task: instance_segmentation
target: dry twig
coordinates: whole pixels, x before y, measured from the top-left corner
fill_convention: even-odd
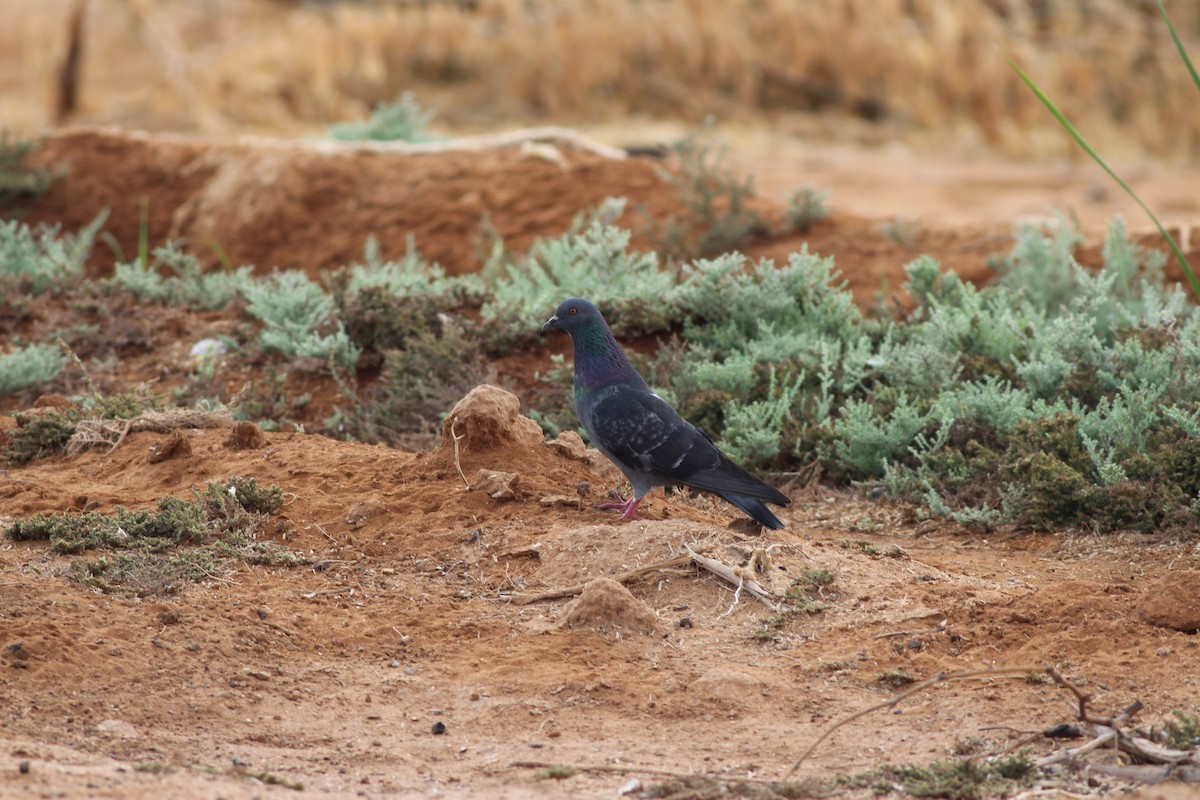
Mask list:
[[[702,555],[689,548],[685,548],[696,565],[705,569],[734,585],[739,592],[743,587],[774,612],[778,613],[780,609],[771,599],[772,594],[754,579],[735,574],[734,570],[719,560]]]
[[[680,555],[669,559],[634,569],[611,578],[621,584],[630,583],[650,573],[675,568],[688,563],[692,560],[692,555]],[[513,598],[518,605],[524,605],[567,597],[571,597],[581,594],[586,584],[582,583],[560,589],[553,590],[523,598]]]
[[[76,423],[75,432],[68,443],[67,453],[73,455],[89,447],[107,445],[110,453],[116,449],[131,432],[150,431],[165,433],[184,428],[213,428],[229,425],[232,419],[228,410],[212,411],[203,411],[192,409],[175,409],[166,411],[151,411],[129,419],[109,419],[101,418],[85,419]]]
[[[914,685],[886,701],[861,710],[828,726],[800,756],[784,776],[782,780],[787,780],[819,745],[834,732],[849,723],[863,716],[882,709],[894,707],[907,698],[933,686],[952,681],[982,679],[1000,676],[1027,675],[1031,673],[1044,672],[1057,684],[1073,693],[1077,697],[1080,719],[1086,719],[1084,710],[1087,697],[1076,687],[1068,682],[1054,667],[1047,665],[1002,667],[951,673],[940,673],[933,678]]]
[[[471,490],[471,484],[466,478],[460,462],[460,456],[459,441],[467,436],[465,434],[460,437],[455,433],[456,424],[455,420],[451,425],[450,433],[453,441],[454,451],[454,460],[457,471],[462,479],[467,490]]]

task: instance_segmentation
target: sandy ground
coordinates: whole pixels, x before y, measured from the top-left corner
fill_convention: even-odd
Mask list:
[[[235,474],[282,487],[288,502],[268,538],[305,554],[314,564],[295,568],[241,567],[164,598],[99,595],[66,577],[72,557],[53,555],[42,542],[0,542],[0,797],[268,797],[302,791],[332,797],[612,797],[634,777],[646,788],[669,778],[654,771],[777,780],[830,723],[893,696],[887,675],[914,678],[997,666],[1054,665],[1106,715],[1142,700],[1141,724],[1161,724],[1174,708],[1198,714],[1200,554],[1192,538],[1003,532],[988,536],[926,521],[850,490],[793,487],[787,530],[759,535],[707,500],[657,496],[641,522],[618,522],[590,508],[617,479],[594,453],[543,443],[512,400],[496,392],[458,417],[470,432],[458,459],[465,475],[496,468],[521,475],[515,495],[501,500],[463,486],[449,441],[423,455],[294,433],[271,433],[258,449],[234,449],[223,429],[189,431],[190,454],[152,463],[147,454],[166,434],[132,433],[114,451],[93,450],[0,469],[0,521],[81,508],[144,507]],[[112,233],[128,253],[135,247],[141,197],[149,198],[151,238],[214,236],[235,262],[319,270],[357,255],[369,231],[393,254],[412,229],[422,249],[454,273],[472,265],[470,234],[483,211],[517,245],[563,230],[575,212],[612,193],[667,213],[674,199],[643,159],[614,162],[565,148],[565,164],[515,151],[411,157],[157,137],[144,140],[88,131],[52,138],[41,153],[72,168],[33,216],[76,227],[107,205]],[[1005,250],[1013,214],[1036,213],[1037,198],[1071,197],[1090,210],[1091,176],[1081,169],[1043,176],[990,166],[991,179],[894,163],[881,154],[836,152],[780,170],[760,169],[759,186],[833,185],[836,213],[806,236],[778,235],[753,243],[751,253],[778,257],[803,243],[834,257],[861,302],[898,287],[903,263],[924,251],[982,281],[987,254]],[[995,753],[1073,716],[1062,688],[1021,675],[945,683],[836,731],[792,777],[815,781],[884,764],[923,763],[965,752]],[[179,380],[191,338],[235,324],[233,318],[130,307],[109,323],[122,380]],[[774,611],[705,571],[681,564],[617,585],[605,580],[676,556],[698,546],[731,565],[758,551],[767,557],[758,580],[782,593],[807,570],[830,570],[834,580],[815,595],[822,609],[773,623]],[[497,381],[520,395],[558,347],[498,363]],[[33,338],[62,323],[49,301],[5,333]],[[1126,788],[1110,778],[1075,773],[1044,785],[1094,794]],[[878,232],[879,221],[899,215],[921,217],[916,240],[899,244]],[[596,767],[560,781],[538,777],[533,762]],[[584,596],[534,600],[538,593],[585,585]],[[1143,790],[1143,797],[1184,797],[1177,787]],[[1027,746],[1041,756],[1059,745],[1035,736]],[[870,198],[875,205],[841,206],[843,197]],[[963,198],[990,206],[995,213],[977,213]],[[779,202],[763,200],[764,213],[780,215]]]

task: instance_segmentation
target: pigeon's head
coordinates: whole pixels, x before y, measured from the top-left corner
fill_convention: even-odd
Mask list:
[[[580,298],[572,298],[562,302],[557,308],[554,315],[543,325],[541,330],[543,334],[553,330],[562,330],[574,336],[577,331],[583,330],[597,323],[605,324],[602,316],[599,311],[592,303]]]

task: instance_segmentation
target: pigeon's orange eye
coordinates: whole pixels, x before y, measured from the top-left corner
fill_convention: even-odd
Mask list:
[[[576,315],[577,313],[577,308],[572,306],[569,310],[569,315]]]

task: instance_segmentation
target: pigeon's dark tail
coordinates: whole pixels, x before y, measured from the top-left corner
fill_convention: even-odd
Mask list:
[[[785,527],[784,523],[760,500],[744,496],[728,494],[730,495],[721,495],[725,500],[741,510],[764,526],[772,530],[778,530]]]

